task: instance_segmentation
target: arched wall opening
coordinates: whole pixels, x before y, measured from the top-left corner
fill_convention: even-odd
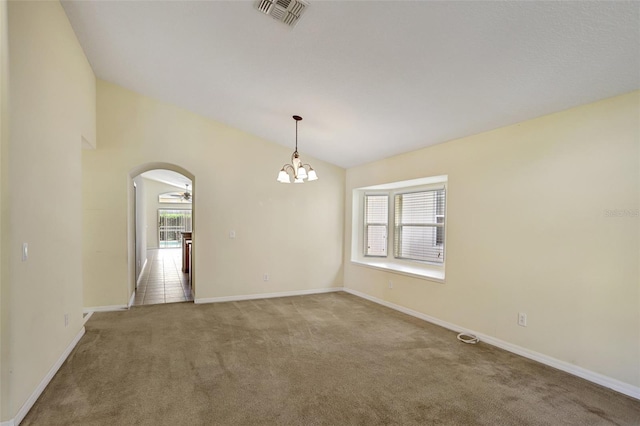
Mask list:
[[[197,188],[195,175],[188,170],[176,164],[160,162],[153,162],[140,165],[130,170],[128,176],[128,221],[127,233],[128,237],[127,246],[128,272],[128,284],[127,288],[128,294],[129,306],[131,306],[134,300],[139,269],[136,260],[136,190],[134,184],[134,179],[146,172],[154,170],[169,170],[178,173],[192,181],[191,188],[193,196],[191,207],[192,233],[191,258],[190,262],[191,289],[195,299],[196,287],[196,273],[197,269],[194,254],[197,246],[196,237],[196,226],[197,221],[196,214],[196,192]]]

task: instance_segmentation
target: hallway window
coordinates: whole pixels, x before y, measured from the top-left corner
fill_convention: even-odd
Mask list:
[[[181,232],[192,232],[192,219],[191,210],[163,209],[158,209],[158,222],[159,244],[159,248],[175,248],[180,247],[181,239]]]

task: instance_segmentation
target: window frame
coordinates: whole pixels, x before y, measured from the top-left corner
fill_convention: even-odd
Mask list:
[[[391,211],[394,217],[393,228],[393,254],[396,259],[402,259],[410,261],[421,262],[439,265],[445,263],[445,249],[446,233],[445,229],[446,223],[446,188],[444,186],[433,188],[423,188],[407,190],[394,191],[389,195],[393,197],[394,202]],[[400,253],[402,251],[398,244],[402,242],[401,228],[406,226],[431,228],[434,233],[434,239],[437,247],[438,238],[442,239],[441,247],[442,261],[437,261],[422,260],[409,257],[403,257]],[[438,215],[438,194],[434,195],[434,200],[435,206],[433,215],[435,220],[431,223],[414,223],[398,224],[397,197],[412,194],[420,194],[430,192],[443,191],[443,199],[442,203],[443,215]],[[442,226],[439,226],[438,219],[442,218]]]
[[[353,189],[352,196],[352,223],[351,262],[358,265],[406,275],[440,283],[444,283],[445,279],[447,227],[447,219],[448,177],[447,175],[429,177]],[[444,239],[442,248],[443,258],[442,263],[396,258],[394,242],[395,238],[395,195],[399,194],[428,191],[438,189],[445,189],[444,195],[443,234]],[[387,238],[387,256],[366,256],[365,215],[365,200],[367,195],[388,195]]]
[[[364,225],[363,236],[364,241],[363,248],[363,253],[365,257],[379,257],[384,258],[388,257],[389,253],[389,204],[390,195],[386,193],[365,193],[364,196],[363,221]],[[379,197],[381,196],[386,197],[387,205],[387,220],[385,223],[379,222],[368,222],[367,218],[368,214],[367,205],[367,197]],[[369,226],[385,226],[385,235],[384,237],[386,241],[385,255],[369,254]]]

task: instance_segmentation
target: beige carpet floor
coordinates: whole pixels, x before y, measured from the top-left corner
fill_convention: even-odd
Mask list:
[[[24,420],[22,425],[464,425],[640,425],[640,402],[568,374],[484,344],[467,345],[457,341],[455,333],[345,293],[199,305],[187,303],[135,307],[129,311],[94,314],[86,325],[86,333]]]

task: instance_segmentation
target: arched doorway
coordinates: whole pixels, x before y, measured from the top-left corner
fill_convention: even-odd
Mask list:
[[[195,220],[196,187],[195,176],[187,170],[177,165],[168,163],[148,163],[135,168],[129,172],[129,241],[128,248],[130,305],[169,303],[194,300],[196,288],[195,283]]]

